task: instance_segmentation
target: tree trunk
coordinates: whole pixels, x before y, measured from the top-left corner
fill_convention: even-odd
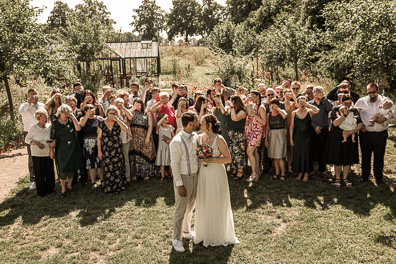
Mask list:
[[[9,84],[8,81],[8,77],[6,73],[3,77],[3,78],[5,85],[7,95],[9,104],[9,108],[10,112],[11,120],[14,120],[14,109],[13,104],[12,97]]]
[[[185,37],[185,43],[188,43],[188,34],[186,30]]]

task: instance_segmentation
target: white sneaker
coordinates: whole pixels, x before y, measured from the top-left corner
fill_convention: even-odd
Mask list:
[[[34,182],[33,181],[30,185],[30,190],[32,190],[36,189],[36,183]]]
[[[185,250],[183,246],[182,241],[177,239],[174,239],[172,243],[172,244],[174,248],[177,252],[184,252]]]
[[[188,240],[193,240],[194,238],[194,233],[192,232],[188,232],[190,233],[183,233],[183,238],[187,239]]]

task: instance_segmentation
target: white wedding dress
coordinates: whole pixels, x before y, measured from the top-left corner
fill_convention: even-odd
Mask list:
[[[225,166],[222,164],[212,163],[208,163],[206,168],[202,163],[199,171],[196,201],[195,218],[195,223],[194,227],[195,231],[194,243],[198,243],[203,242],[204,247],[211,246],[216,246],[234,244],[239,242],[235,235],[233,218],[230,200],[229,186]],[[212,157],[219,157],[220,153],[217,144],[218,135],[215,139],[212,146],[213,150]]]

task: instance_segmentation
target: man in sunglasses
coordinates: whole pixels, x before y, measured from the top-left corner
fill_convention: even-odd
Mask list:
[[[359,134],[362,159],[362,175],[361,182],[367,182],[371,171],[371,157],[374,153],[374,175],[377,185],[383,183],[383,176],[384,158],[388,134],[387,130],[390,117],[388,115],[379,117],[375,122],[373,126],[370,126],[370,120],[383,104],[385,102],[390,99],[379,94],[379,89],[378,85],[374,83],[370,83],[367,87],[367,96],[360,98],[354,106],[359,110],[360,116],[364,125]],[[396,113],[395,106],[393,106],[392,113],[394,117]]]

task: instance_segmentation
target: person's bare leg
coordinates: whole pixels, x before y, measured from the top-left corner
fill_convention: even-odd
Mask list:
[[[357,142],[355,140],[355,133],[351,135],[352,141],[353,143]]]
[[[285,169],[284,160],[282,159],[278,159],[278,165],[280,168],[281,177],[280,178],[281,180],[285,180]]]
[[[257,166],[256,164],[254,152],[255,148],[254,146],[248,146],[247,149],[247,155],[251,164],[252,171],[252,175],[249,177],[248,181],[252,181],[255,176],[257,172],[256,171]]]
[[[64,180],[60,179],[61,185],[61,191],[62,193],[66,193],[66,180]]]
[[[73,177],[69,178],[67,182],[68,182],[68,189],[71,190],[72,190],[72,184],[73,178],[71,178]]]
[[[96,169],[88,169],[88,172],[90,176],[91,181],[91,185],[93,185],[96,181],[97,174]]]
[[[343,169],[343,179],[344,181],[347,180],[349,174],[351,170],[351,166],[344,166]]]
[[[274,166],[275,170],[275,173],[272,177],[272,179],[277,179],[278,176],[280,172],[279,165],[279,160],[277,159],[273,159]]]
[[[287,149],[287,158],[288,168],[289,172],[292,172],[292,166],[293,152],[293,148],[290,146],[288,146]]]
[[[260,166],[261,166],[259,153],[258,151],[258,147],[255,147],[254,156],[255,154],[256,168],[256,175],[254,179],[255,182],[258,182],[259,179],[261,174],[261,170]]]
[[[342,166],[334,166],[335,172],[335,180],[334,184],[336,187],[340,187],[341,178]]]
[[[102,168],[98,168],[97,170],[97,174],[98,174],[101,181],[103,181],[104,169]]]
[[[161,181],[164,180],[165,176],[165,166],[160,166],[161,174]]]

